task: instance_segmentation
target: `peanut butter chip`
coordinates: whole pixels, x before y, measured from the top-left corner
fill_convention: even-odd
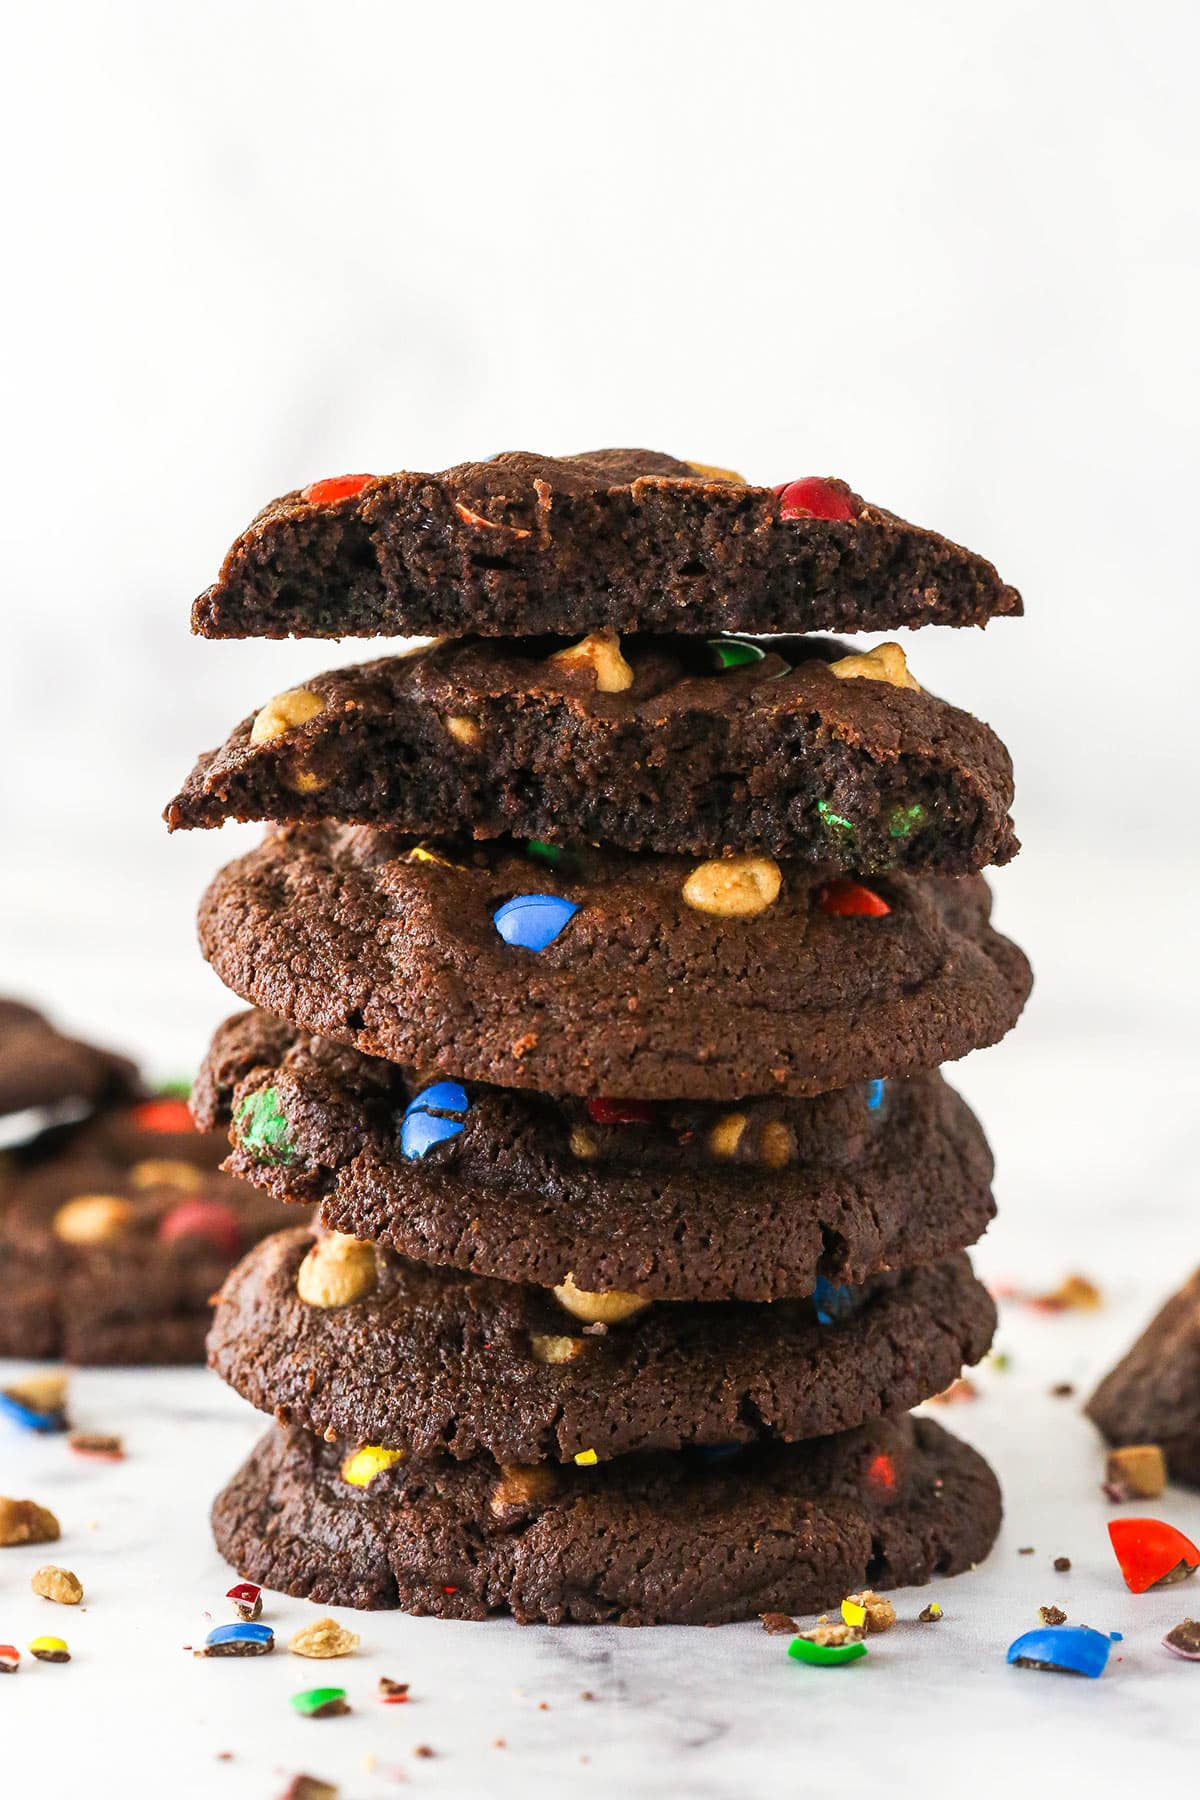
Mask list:
[[[586,1338],[561,1335],[537,1334],[531,1337],[532,1356],[536,1362],[547,1365],[558,1365],[572,1362],[588,1352],[589,1344]]]
[[[321,696],[308,688],[297,688],[280,694],[267,703],[255,717],[250,734],[250,743],[256,746],[280,736],[313,718],[324,710],[325,703]]]
[[[733,1157],[736,1153],[747,1124],[746,1115],[737,1112],[724,1115],[716,1121],[709,1133],[708,1144],[712,1155],[723,1160]]]
[[[118,1196],[98,1194],[76,1196],[59,1208],[54,1215],[53,1228],[55,1234],[61,1241],[79,1245],[92,1245],[116,1239],[126,1232],[134,1218],[134,1208],[130,1202]]]
[[[481,728],[476,720],[464,715],[449,715],[443,717],[442,722],[447,732],[455,741],[464,746],[470,747],[479,743],[482,735]]]
[[[75,1573],[55,1565],[44,1565],[36,1570],[31,1578],[32,1591],[44,1598],[60,1604],[77,1605],[83,1600],[83,1587]]]
[[[607,1325],[617,1324],[634,1316],[647,1308],[650,1302],[635,1293],[613,1290],[594,1292],[579,1289],[569,1272],[563,1282],[553,1288],[556,1299],[571,1314],[589,1324],[600,1323]]]
[[[839,679],[862,678],[881,682],[919,692],[922,688],[908,670],[904,649],[896,642],[884,642],[868,652],[847,657],[828,665],[831,673]]]
[[[299,1298],[307,1304],[325,1308],[349,1304],[362,1299],[373,1291],[377,1279],[374,1246],[346,1234],[330,1232],[317,1239],[304,1258],[297,1273],[296,1285]]]
[[[581,1126],[574,1126],[570,1133],[569,1146],[572,1153],[577,1159],[585,1160],[595,1156],[598,1148],[594,1136]]]
[[[759,1139],[759,1159],[764,1166],[770,1169],[777,1169],[787,1166],[795,1154],[795,1140],[791,1128],[780,1120],[770,1120],[763,1126]]]
[[[134,1164],[129,1173],[132,1182],[137,1188],[169,1187],[184,1191],[195,1191],[204,1186],[206,1178],[204,1172],[193,1164],[177,1159],[147,1159]]]
[[[549,662],[570,668],[590,668],[594,671],[596,691],[604,693],[622,692],[632,686],[634,678],[633,670],[622,654],[618,635],[611,631],[591,633],[575,644],[552,655]]]
[[[744,855],[704,862],[695,868],[684,883],[682,891],[686,904],[694,909],[717,916],[751,916],[763,912],[773,904],[780,892],[782,877],[778,866],[772,859]]]
[[[330,785],[332,777],[320,774],[306,766],[299,764],[283,772],[282,780],[292,791],[303,794],[321,791]]]
[[[342,1627],[332,1617],[323,1617],[301,1628],[290,1638],[288,1647],[291,1653],[304,1657],[322,1659],[334,1658],[350,1654],[359,1646],[360,1640],[358,1635]]]

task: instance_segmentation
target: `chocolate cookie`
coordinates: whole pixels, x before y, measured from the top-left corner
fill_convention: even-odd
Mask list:
[[[595,629],[790,632],[890,629],[899,625],[974,624],[1022,611],[1020,597],[983,558],[860,499],[844,482],[814,478],[783,484],[782,492],[651,451],[612,449],[559,458],[514,451],[442,472],[338,477],[289,494],[267,505],[230,549],[217,580],[193,605],[192,629],[211,637],[570,633]]]
[[[83,1119],[93,1108],[135,1095],[141,1087],[134,1065],[123,1057],[59,1033],[40,1012],[15,1000],[0,999],[0,1148],[21,1146],[48,1129]]]
[[[881,1421],[839,1437],[763,1447],[718,1460],[702,1452],[630,1458],[593,1468],[498,1468],[487,1459],[400,1461],[359,1487],[341,1478],[344,1451],[296,1430],[270,1432],[214,1503],[212,1522],[218,1550],[241,1574],[266,1586],[317,1602],[470,1620],[507,1610],[521,1623],[719,1624],[774,1611],[805,1614],[833,1607],[854,1590],[906,1586],[969,1569],[986,1556],[1000,1527],[1001,1501],[996,1479],[980,1455],[927,1419]]]
[[[1086,1406],[1087,1412],[1112,1445],[1156,1444],[1164,1451],[1171,1480],[1200,1487],[1200,1273],[1198,1269],[1184,1286],[1170,1298],[1129,1351],[1101,1383]]]
[[[959,874],[1009,860],[1018,848],[1009,817],[1013,777],[1006,749],[984,724],[915,687],[898,645],[864,656],[819,640],[674,639],[593,637],[564,649],[560,640],[450,642],[315,678],[244,719],[221,749],[203,756],[165,815],[172,828],[220,825],[225,819],[336,820],[386,826],[410,834],[468,833],[483,839],[508,834],[569,845],[596,841],[632,851],[709,854],[753,849],[815,865],[865,871],[905,868]]]
[[[486,1451],[501,1462],[609,1458],[638,1451],[820,1436],[907,1409],[941,1391],[989,1348],[995,1321],[994,1305],[962,1254],[922,1270],[874,1277],[866,1285],[768,1305],[658,1302],[589,1334],[582,1319],[607,1309],[596,1297],[425,1267],[378,1247],[358,1246],[300,1229],[276,1234],[253,1250],[225,1280],[209,1337],[209,1364],[242,1396],[284,1422],[339,1439],[467,1458]],[[615,1310],[636,1304],[636,1296],[622,1295]]]
[[[980,878],[888,876],[869,888],[758,857],[694,863],[585,848],[553,867],[531,859],[505,842],[445,852],[408,848],[396,835],[366,827],[289,826],[217,875],[201,904],[200,939],[204,954],[232,991],[317,1033],[422,1070],[550,1093],[705,1099],[767,1093],[812,1094],[878,1076],[911,1074],[998,1040],[1018,1018],[1032,979],[1023,955],[989,927],[990,894]]]
[[[584,1102],[446,1081],[423,1088],[392,1064],[302,1033],[258,1011],[221,1026],[198,1078],[193,1103],[202,1124],[232,1128],[229,1169],[284,1199],[324,1200],[323,1221],[340,1232],[379,1241],[418,1261],[552,1286],[568,1271],[584,1289],[632,1289],[657,1300],[765,1300],[810,1294],[819,1281],[860,1284],[871,1273],[933,1261],[976,1240],[992,1218],[991,1153],[972,1113],[935,1072],[899,1082],[874,1081],[807,1100],[754,1099],[736,1104]]]
[[[5,1299],[0,1311],[0,1355],[63,1358],[77,1364],[147,1364],[202,1363],[212,1296],[239,1255],[280,1224],[280,1209],[269,1197],[208,1167],[213,1146],[195,1133],[196,1161],[155,1153],[130,1163],[70,1146],[67,1152],[43,1161],[12,1181],[0,1222],[0,1275]]]

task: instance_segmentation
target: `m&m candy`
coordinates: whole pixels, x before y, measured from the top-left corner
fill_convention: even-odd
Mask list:
[[[71,1660],[67,1642],[57,1636],[41,1635],[31,1640],[28,1646],[29,1651],[37,1660],[52,1663],[66,1663]]]
[[[8,1644],[0,1644],[0,1673],[6,1673],[17,1672],[20,1660],[20,1653],[16,1646]]]
[[[304,1691],[290,1697],[290,1706],[301,1716],[311,1718],[323,1718],[348,1714],[351,1710],[346,1698],[346,1690],[334,1687],[321,1687]]]
[[[1108,1526],[1111,1543],[1127,1587],[1134,1593],[1142,1593],[1156,1587],[1174,1584],[1191,1576],[1200,1565],[1200,1549],[1178,1529],[1163,1521],[1145,1517],[1113,1519]]]
[[[822,911],[832,917],[886,917],[891,911],[890,905],[871,889],[852,880],[839,878],[826,883],[818,890],[818,903]]]
[[[798,1636],[789,1644],[787,1653],[790,1658],[809,1665],[830,1667],[844,1665],[865,1657],[868,1653],[866,1644],[857,1638],[838,1643],[819,1643],[808,1637]]]
[[[274,1647],[274,1632],[270,1627],[248,1619],[216,1626],[208,1633],[203,1648],[195,1654],[207,1657],[234,1656],[255,1656],[270,1653]]]
[[[784,520],[813,518],[830,521],[851,521],[857,516],[850,497],[844,486],[824,478],[811,476],[776,485],[774,491],[780,499],[780,517]]]
[[[162,1133],[191,1133],[195,1131],[195,1125],[186,1102],[180,1097],[165,1096],[138,1104],[132,1110],[133,1123],[142,1131]]]
[[[366,1487],[380,1474],[405,1459],[405,1452],[376,1445],[365,1445],[346,1457],[341,1466],[341,1478],[351,1485]]]
[[[586,1100],[585,1109],[590,1120],[600,1125],[638,1123],[649,1124],[654,1122],[654,1110],[649,1102],[638,1100],[624,1100],[598,1097]]]
[[[222,1254],[236,1256],[242,1245],[242,1233],[238,1217],[226,1203],[210,1200],[185,1200],[176,1205],[160,1221],[157,1234],[161,1241],[170,1243],[184,1239],[201,1239]]]
[[[335,477],[322,479],[309,485],[301,491],[301,498],[310,505],[319,506],[333,503],[356,496],[375,478],[372,474],[348,474]]]
[[[421,1160],[435,1144],[456,1137],[463,1129],[470,1102],[465,1090],[458,1082],[440,1081],[423,1090],[410,1101],[401,1118],[400,1131],[401,1153],[408,1160]]]
[[[1106,1666],[1112,1641],[1108,1635],[1090,1628],[1059,1625],[1038,1627],[1024,1633],[1009,1646],[1006,1659],[1009,1664],[1019,1667],[1078,1675],[1094,1679],[1102,1674]]]
[[[249,1582],[238,1582],[228,1590],[226,1596],[233,1604],[241,1620],[245,1622],[257,1621],[261,1615],[262,1608],[261,1587]]]
[[[867,1104],[868,1110],[874,1112],[879,1110],[882,1106],[885,1093],[885,1080],[881,1078],[875,1078],[867,1082]]]
[[[526,894],[516,896],[502,904],[493,914],[493,921],[499,934],[508,945],[540,953],[556,940],[579,909],[577,904],[559,896],[543,894]]]

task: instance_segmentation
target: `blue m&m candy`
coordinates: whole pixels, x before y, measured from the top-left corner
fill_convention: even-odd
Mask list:
[[[252,1656],[272,1652],[274,1645],[274,1632],[270,1627],[256,1622],[237,1622],[217,1626],[210,1631],[199,1654],[206,1656]]]
[[[1084,1626],[1042,1626],[1024,1633],[1011,1644],[1007,1653],[1007,1662],[1015,1666],[1077,1675],[1095,1679],[1104,1672],[1113,1639],[1103,1633]]]
[[[400,1130],[401,1152],[407,1160],[420,1160],[436,1144],[455,1137],[462,1131],[470,1104],[465,1089],[455,1081],[440,1081],[426,1088],[412,1099],[402,1115]]]
[[[517,896],[503,903],[493,914],[493,921],[499,934],[507,944],[537,952],[542,951],[558,937],[579,908],[576,903],[558,896],[543,894],[526,894]]]
[[[885,1082],[883,1078],[874,1078],[867,1083],[867,1106],[870,1111],[877,1111],[882,1107],[885,1090]]]
[[[818,1276],[812,1299],[817,1315],[818,1322],[823,1325],[829,1325],[849,1315],[854,1309],[854,1293],[850,1286],[833,1284],[822,1276]]]

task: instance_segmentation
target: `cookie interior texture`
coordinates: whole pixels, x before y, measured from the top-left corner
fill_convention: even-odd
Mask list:
[[[303,719],[270,737],[256,737],[257,713],[243,720],[221,748],[203,756],[165,815],[172,828],[217,825],[227,818],[380,824],[404,833],[526,837],[564,847],[597,841],[632,851],[703,854],[753,850],[818,866],[865,872],[902,868],[957,875],[1009,860],[1018,847],[1011,825],[1012,773],[1007,751],[987,726],[929,694],[877,679],[838,679],[829,668],[851,658],[850,647],[813,639],[728,640],[629,638],[606,645],[590,637],[575,647],[558,639],[453,641],[313,678],[303,687]],[[605,692],[598,685],[613,657],[628,688]],[[750,658],[726,669],[725,657]]]
[[[560,458],[514,451],[433,474],[409,472],[368,478],[358,492],[328,503],[296,490],[265,506],[229,550],[217,581],[193,604],[192,629],[207,636],[517,635],[582,630],[791,633],[871,630],[930,624],[968,625],[1023,610],[1020,597],[983,557],[868,502],[839,480],[830,482],[853,516],[848,519],[786,518],[774,489],[704,476],[691,464],[654,451],[609,449]]]

